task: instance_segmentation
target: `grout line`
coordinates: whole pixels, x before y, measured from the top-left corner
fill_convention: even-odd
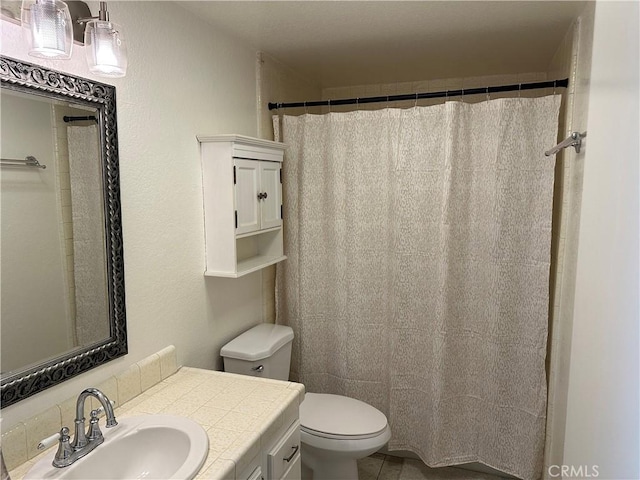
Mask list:
[[[387,461],[388,455],[384,455],[383,461],[381,464],[380,469],[376,477],[376,480],[379,480],[381,476],[384,466],[385,462]]]

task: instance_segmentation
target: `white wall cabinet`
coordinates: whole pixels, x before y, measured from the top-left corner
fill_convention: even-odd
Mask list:
[[[281,143],[237,135],[219,135],[215,136],[199,136],[202,163],[206,253],[206,266],[205,275],[236,278],[286,259],[283,251],[281,170],[285,145]]]

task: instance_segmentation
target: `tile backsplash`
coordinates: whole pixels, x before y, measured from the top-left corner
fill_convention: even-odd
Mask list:
[[[24,421],[12,426],[3,425],[2,444],[2,452],[6,466],[10,470],[14,469],[40,453],[37,449],[37,444],[43,439],[57,432],[64,426],[72,426],[74,422],[77,397],[72,397],[43,411]],[[171,345],[131,366],[121,373],[108,379],[95,387],[99,389],[117,405],[121,405],[175,373],[178,369],[176,351],[175,347]],[[85,417],[89,416],[90,410],[100,407],[98,400],[92,397],[85,405]]]

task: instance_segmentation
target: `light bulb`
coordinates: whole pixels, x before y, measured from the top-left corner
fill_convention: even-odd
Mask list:
[[[22,4],[22,11],[21,16],[24,35],[29,47],[29,55],[37,57],[53,59],[71,59],[73,40],[72,20],[67,5],[59,0],[24,0]]]
[[[122,77],[126,74],[127,62],[127,53],[121,27],[114,23],[102,20],[92,20],[87,23],[85,34],[85,49],[88,65],[91,72],[99,76],[116,77]]]

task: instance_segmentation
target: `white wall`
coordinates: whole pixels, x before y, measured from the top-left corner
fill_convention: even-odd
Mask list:
[[[273,129],[272,116],[276,114],[296,115],[305,113],[305,109],[272,110],[268,110],[268,102],[276,102],[281,103],[320,99],[322,91],[316,82],[303,76],[267,53],[259,52],[257,56],[257,67],[258,87],[259,137],[273,141]]]
[[[639,479],[639,356],[638,300],[639,176],[639,55],[639,4],[635,2],[598,2],[596,6],[589,106],[588,132],[584,162],[584,181],[579,241],[564,457],[563,463],[574,468],[598,466],[599,479]],[[568,472],[567,478],[579,476]]]
[[[65,274],[66,258],[63,245],[62,218],[51,116],[52,107],[50,103],[4,94],[1,101],[2,158],[23,159],[28,155],[34,156],[47,169],[2,167],[1,176],[0,216],[2,220],[1,237],[1,279],[2,287],[1,314],[2,320],[1,371],[8,372],[54,356],[70,349],[70,316]]]
[[[27,56],[18,26],[2,21],[2,54],[115,85],[117,89],[117,101],[129,355],[2,410],[3,431],[16,423],[120,372],[129,365],[171,344],[177,346],[179,364],[208,368],[221,367],[218,355],[220,347],[238,333],[262,321],[262,294],[260,273],[237,279],[204,278],[204,231],[199,151],[196,134],[234,133],[257,136],[255,52],[234,39],[218,32],[173,2],[108,2],[111,20],[124,26],[129,52],[129,70],[125,78],[112,80],[94,78],[86,67],[82,48],[76,48],[71,61],[45,61]]]
[[[563,457],[570,361],[578,244],[585,155],[584,149],[578,154],[572,147],[561,151],[555,156],[556,168],[556,178],[554,187],[554,228],[552,233],[551,296],[551,306],[547,354],[548,389],[544,479],[549,478],[556,473],[556,466],[549,471],[550,466],[562,464]],[[569,88],[564,91],[559,122],[558,141],[562,141],[574,131],[584,132],[587,128],[589,94],[595,3],[589,1],[568,32],[549,65],[549,78],[570,78]]]

